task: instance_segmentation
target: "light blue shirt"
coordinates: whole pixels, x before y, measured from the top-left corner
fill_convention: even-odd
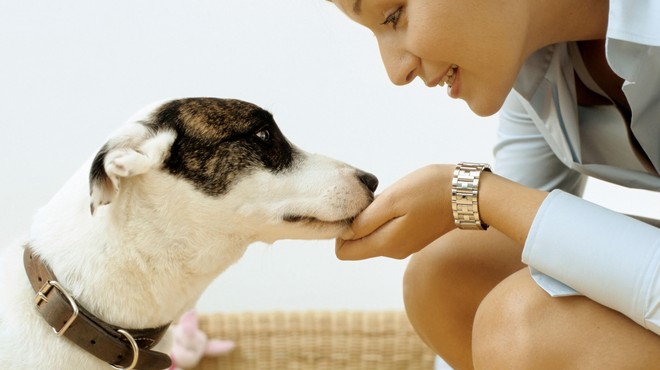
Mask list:
[[[527,60],[500,114],[501,120],[495,152],[495,172],[526,185],[546,190],[558,189],[545,200],[534,221],[523,252],[523,261],[528,264],[537,283],[552,295],[584,294],[595,301],[621,312],[648,329],[660,335],[660,229],[592,204],[570,194],[581,195],[587,175],[625,186],[660,191],[660,47],[660,2],[648,0],[615,0],[610,2],[610,9],[606,48],[608,62],[613,70],[625,80],[623,89],[632,110],[631,133],[639,144],[637,151],[629,144],[627,127],[622,117],[614,107],[577,107],[574,79],[575,74],[592,89],[598,89],[583,65],[576,45],[571,43],[551,45],[536,52]],[[639,148],[649,160],[640,160]]]

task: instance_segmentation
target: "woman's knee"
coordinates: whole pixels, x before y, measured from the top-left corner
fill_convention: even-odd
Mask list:
[[[480,300],[486,293],[507,276],[523,267],[520,261],[520,254],[511,245],[512,241],[494,229],[487,232],[464,232],[460,230],[455,230],[438,239],[411,257],[404,275],[404,300],[407,305],[428,304],[430,299],[436,297],[436,303],[442,303],[444,297],[452,302],[474,296]]]
[[[423,341],[455,368],[467,368],[472,366],[471,342],[473,319],[478,306],[485,295],[504,278],[523,267],[520,261],[520,255],[516,248],[512,246],[513,241],[492,228],[486,232],[468,232],[457,230],[449,233],[412,256],[404,277],[404,300],[409,320]]]
[[[411,257],[404,276],[403,287],[405,309],[411,324],[424,342],[437,353],[444,354],[445,342],[444,338],[448,336],[450,341],[458,341],[462,335],[468,342],[470,330],[469,325],[472,319],[464,320],[464,316],[468,310],[464,309],[464,300],[468,295],[461,296],[461,285],[460,278],[457,274],[461,270],[460,266],[463,262],[457,245],[442,237]],[[456,332],[457,328],[464,327],[463,333]]]
[[[532,282],[528,269],[524,268],[501,282],[484,298],[479,307],[476,314],[473,327],[473,359],[475,368],[501,369],[523,369],[532,368],[541,361],[543,355],[538,349],[543,346],[543,338],[539,336],[538,329],[543,319],[543,296],[537,291],[541,289]]]
[[[660,337],[638,325],[628,318],[583,296],[552,298],[535,283],[526,268],[505,279],[484,298],[477,310],[472,330],[472,358],[476,368],[498,369],[569,368],[651,368],[660,362]]]
[[[407,309],[413,309],[419,305],[426,305],[435,298],[441,298],[447,290],[458,288],[457,279],[464,261],[460,251],[462,241],[446,236],[438,239],[411,257],[405,272],[403,282],[404,301]]]

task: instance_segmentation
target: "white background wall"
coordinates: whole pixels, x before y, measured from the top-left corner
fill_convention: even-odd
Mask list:
[[[461,160],[490,161],[497,117],[476,118],[462,101],[451,101],[440,88],[428,89],[419,81],[403,88],[391,85],[380,62],[374,36],[352,23],[324,0],[265,0],[129,1],[93,2],[81,0],[39,1],[0,1],[0,245],[4,246],[27,233],[31,216],[102,143],[105,137],[137,109],[152,101],[171,97],[194,96],[232,97],[252,101],[273,112],[284,133],[300,147],[341,159],[378,175],[383,189],[403,175],[423,165],[436,162],[452,163]],[[253,245],[241,261],[217,279],[199,303],[200,310],[337,309],[402,309],[401,279],[406,262],[381,258],[357,262],[340,262],[335,258],[333,241],[280,241],[271,246]],[[659,197],[648,192],[626,191],[614,198],[612,188],[597,182],[589,186],[588,198],[613,208],[657,217]],[[468,137],[473,149],[465,149],[458,137]]]

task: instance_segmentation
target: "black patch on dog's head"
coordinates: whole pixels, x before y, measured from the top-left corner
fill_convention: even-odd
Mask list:
[[[286,170],[291,167],[294,157],[294,150],[279,129],[270,113],[254,104],[238,100],[209,98],[189,98],[169,102],[160,107],[153,116],[151,121],[143,123],[155,131],[162,129],[170,129],[176,131],[176,138],[163,167],[172,174],[183,178],[193,183],[196,188],[209,195],[216,196],[225,193],[236,180],[255,169],[265,169],[275,172]]]

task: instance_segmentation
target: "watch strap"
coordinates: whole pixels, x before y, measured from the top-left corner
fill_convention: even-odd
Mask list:
[[[488,164],[482,163],[460,162],[455,168],[452,181],[452,195],[451,197],[453,214],[456,226],[460,229],[471,230],[486,230],[489,226],[481,221],[479,211],[479,184],[481,175],[483,171],[491,171]]]

